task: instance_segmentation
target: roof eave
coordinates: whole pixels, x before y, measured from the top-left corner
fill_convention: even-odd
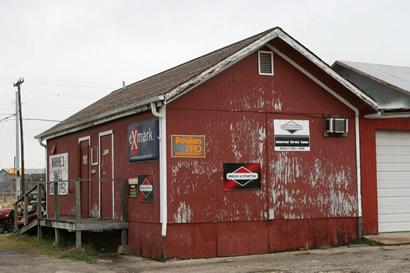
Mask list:
[[[156,96],[127,106],[110,111],[100,115],[94,116],[92,118],[86,119],[76,123],[61,127],[60,129],[54,132],[45,132],[34,137],[35,139],[46,140],[53,138],[82,130],[91,127],[124,117],[134,114],[142,112],[150,109],[149,105],[153,102],[160,102],[164,100],[164,96],[160,95],[161,96]]]

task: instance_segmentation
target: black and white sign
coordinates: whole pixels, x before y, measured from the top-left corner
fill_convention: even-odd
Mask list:
[[[310,141],[309,120],[274,120],[274,139],[275,151],[310,151]]]
[[[138,176],[139,192],[139,200],[143,202],[153,202],[153,175],[140,175]]]
[[[58,195],[68,195],[68,153],[61,153],[63,154],[49,155],[49,176],[50,182],[58,182]],[[52,195],[54,194],[54,183],[50,183],[50,187],[49,194]]]
[[[223,163],[224,177],[224,191],[237,190],[245,190],[260,189],[261,185],[261,176],[260,163]]]

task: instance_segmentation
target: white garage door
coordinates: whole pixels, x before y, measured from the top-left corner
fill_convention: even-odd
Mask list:
[[[387,232],[410,231],[410,133],[406,132],[378,131],[376,134],[377,173],[378,210],[379,232]]]

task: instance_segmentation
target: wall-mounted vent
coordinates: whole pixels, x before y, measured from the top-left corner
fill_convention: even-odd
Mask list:
[[[346,118],[332,117],[327,117],[325,121],[326,122],[325,127],[326,125],[325,134],[326,135],[346,135],[348,132],[348,119]]]
[[[274,74],[273,67],[273,53],[269,51],[258,51],[258,59],[259,75],[268,75],[272,76]]]

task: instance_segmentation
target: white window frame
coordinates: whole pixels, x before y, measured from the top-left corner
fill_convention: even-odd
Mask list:
[[[98,145],[90,145],[90,151],[91,165],[94,166],[98,165],[99,161],[99,150]],[[97,158],[94,158],[94,150],[96,150],[96,155],[95,157]]]
[[[273,53],[274,52],[270,51],[259,50],[258,53],[258,74],[260,75],[269,76],[273,76],[274,74],[274,68]],[[261,53],[268,54],[271,56],[271,60],[272,72],[270,73],[265,73],[261,72],[260,57]]]

